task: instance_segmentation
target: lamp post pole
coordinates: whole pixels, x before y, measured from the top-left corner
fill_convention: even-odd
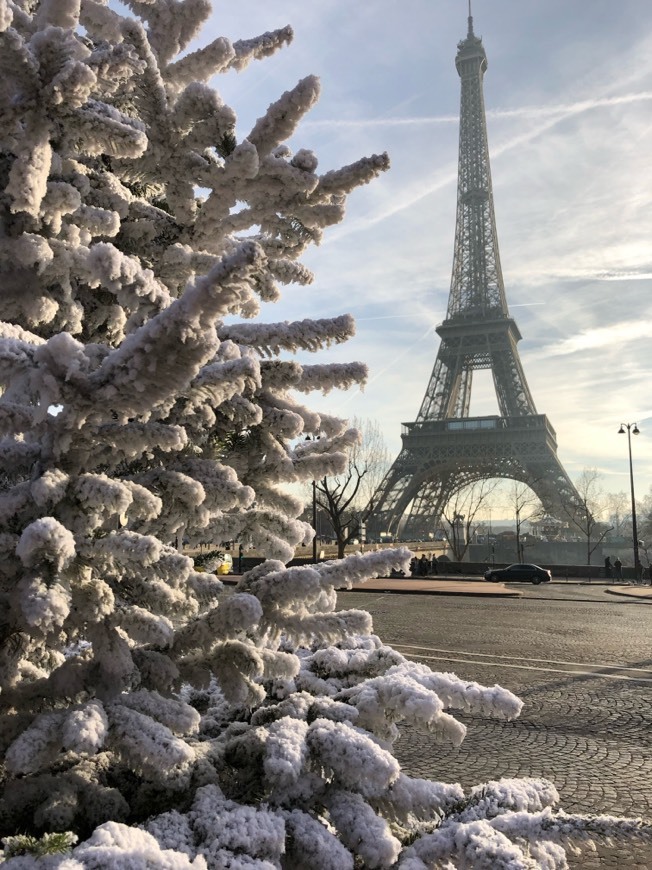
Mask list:
[[[312,559],[313,564],[317,564],[317,503],[316,480],[313,479],[312,484],[312,522],[314,531],[314,535],[312,545],[313,550]]]
[[[632,527],[634,558],[635,576],[637,584],[641,579],[641,567],[640,562],[636,512],[634,484],[631,441],[631,434],[638,435],[640,431],[636,423],[621,423],[618,434],[625,434],[626,429],[628,440],[629,470],[630,476],[631,505],[632,515]]]

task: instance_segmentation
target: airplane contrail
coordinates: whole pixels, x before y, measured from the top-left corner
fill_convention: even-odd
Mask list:
[[[421,314],[414,312],[416,313],[386,315],[366,317],[359,317],[353,314],[356,323],[367,321],[376,320],[393,319],[404,318],[421,319]]]
[[[413,353],[415,343],[411,343],[400,353],[395,356],[366,383],[365,387],[370,386],[389,370],[393,369],[395,365],[407,355]],[[341,408],[348,404],[359,395],[363,393],[363,389],[359,388],[344,399],[341,404]],[[416,345],[422,341],[435,330],[435,325],[431,325],[417,340]]]
[[[487,118],[551,118],[576,114],[594,109],[652,100],[652,91],[643,91],[624,95],[583,100],[572,103],[542,106],[528,106],[511,109],[490,109],[486,111]],[[401,118],[382,117],[365,119],[335,119],[305,120],[301,126],[314,128],[325,127],[337,128],[394,127],[459,123],[459,115],[442,115],[438,116],[416,116]]]
[[[427,197],[450,184],[455,183],[458,177],[458,167],[451,165],[450,169],[429,185],[421,185],[417,188],[407,191],[403,199],[396,199],[383,210],[379,209],[372,215],[350,222],[329,235],[325,243],[332,243],[345,236],[364,230],[406,210]],[[582,101],[566,106],[563,111],[561,106],[559,111],[546,113],[541,116],[539,124],[512,137],[493,149],[491,155],[493,160],[533,140],[575,114],[580,114],[587,109],[601,105],[613,105],[616,101],[631,102],[636,98],[652,99],[652,92],[641,92],[641,94],[587,101]]]

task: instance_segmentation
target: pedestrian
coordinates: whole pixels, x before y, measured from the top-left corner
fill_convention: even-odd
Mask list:
[[[417,576],[419,572],[419,565],[417,557],[413,557],[410,562],[410,572],[411,576]]]
[[[614,562],[614,566],[615,574],[616,579],[620,581],[622,580],[622,564],[621,560],[617,557]]]
[[[435,554],[434,553],[432,554],[431,565],[430,570],[433,575],[438,575],[438,567],[437,558]]]
[[[429,569],[429,559],[424,552],[419,559],[419,572],[420,576],[427,576]]]
[[[604,562],[605,577],[610,578],[612,577],[612,569],[610,557],[606,555]]]

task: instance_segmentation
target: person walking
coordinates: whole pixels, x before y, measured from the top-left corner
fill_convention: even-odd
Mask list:
[[[427,576],[429,569],[429,560],[424,552],[419,559],[419,572],[420,576]]]
[[[622,564],[621,560],[617,557],[614,562],[615,578],[620,581],[622,580]]]
[[[438,575],[438,567],[437,558],[435,553],[432,554],[430,570],[432,575]]]
[[[607,578],[612,578],[612,569],[610,557],[606,556],[604,560],[604,564],[605,576]]]

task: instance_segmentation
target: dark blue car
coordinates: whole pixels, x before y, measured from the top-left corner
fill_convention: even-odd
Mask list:
[[[518,563],[499,569],[489,569],[484,573],[485,580],[494,582],[505,581],[514,581],[523,580],[538,584],[551,581],[551,574],[550,570],[542,568],[534,564]]]

